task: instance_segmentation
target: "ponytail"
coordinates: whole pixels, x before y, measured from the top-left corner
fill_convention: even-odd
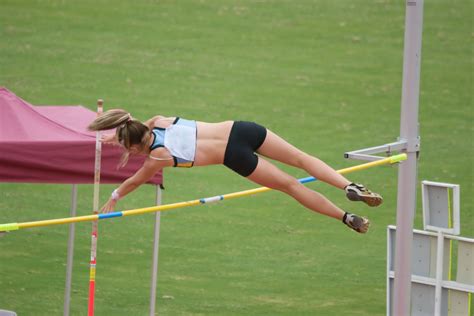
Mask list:
[[[116,139],[126,150],[122,156],[119,167],[125,166],[128,160],[130,147],[134,145],[139,145],[141,151],[145,148],[148,138],[147,138],[149,129],[146,125],[139,121],[132,118],[129,113],[121,109],[114,109],[105,112],[96,118],[87,128],[91,131],[101,131],[116,128]]]
[[[114,109],[105,112],[96,118],[87,128],[91,131],[97,131],[108,130],[119,127],[127,122],[131,119],[130,113],[120,109]]]

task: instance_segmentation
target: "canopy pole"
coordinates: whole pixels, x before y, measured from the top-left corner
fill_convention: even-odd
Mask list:
[[[63,315],[68,316],[70,312],[70,298],[71,294],[72,274],[73,263],[74,251],[75,227],[75,223],[71,223],[69,227],[69,232],[67,254],[66,281],[65,288],[64,302]],[[76,216],[77,204],[77,184],[73,184],[72,187],[70,216],[72,217]]]
[[[155,216],[154,235],[153,251],[152,268],[151,288],[150,293],[150,309],[149,316],[155,316],[156,302],[156,294],[158,271],[159,245],[161,212],[156,212]],[[155,205],[162,205],[162,193],[160,185],[156,185],[156,194]]]

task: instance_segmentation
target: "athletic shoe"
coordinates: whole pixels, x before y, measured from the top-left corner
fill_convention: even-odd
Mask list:
[[[372,192],[366,188],[361,184],[351,183],[344,188],[347,198],[352,201],[362,201],[368,205],[372,207],[382,204],[383,198],[379,194]]]
[[[367,232],[369,228],[370,222],[367,218],[361,217],[357,215],[345,212],[342,222],[352,229],[359,233],[365,233]]]

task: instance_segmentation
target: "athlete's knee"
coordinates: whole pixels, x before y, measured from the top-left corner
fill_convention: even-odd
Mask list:
[[[299,152],[296,156],[296,160],[299,167],[303,167],[307,164],[310,157],[309,155],[303,152]]]
[[[288,193],[290,193],[298,189],[298,188],[301,184],[298,180],[290,176],[281,179],[275,183],[273,189],[274,189]]]

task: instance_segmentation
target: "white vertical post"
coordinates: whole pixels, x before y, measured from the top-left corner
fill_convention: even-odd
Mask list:
[[[158,271],[158,262],[159,246],[160,224],[160,216],[161,212],[155,212],[154,239],[153,249],[152,270],[151,286],[150,295],[150,311],[149,316],[155,316],[156,298],[157,277]],[[155,200],[156,205],[162,205],[162,193],[160,185],[156,185],[156,202]]]
[[[92,222],[91,245],[89,284],[88,312],[88,316],[94,316],[95,290],[95,282],[96,274],[98,233],[98,220]],[[98,215],[99,211],[99,197],[100,183],[101,161],[101,153],[102,149],[100,140],[101,132],[97,130],[96,135],[96,141],[94,179],[93,208],[93,213]],[[98,117],[103,111],[103,100],[99,99],[97,102],[98,109],[97,110]]]
[[[387,252],[386,273],[386,303],[386,315],[389,316],[391,315],[391,298],[390,279],[391,263],[393,259],[391,256],[391,236],[390,227],[387,227],[387,248],[386,246]]]
[[[436,274],[435,297],[435,311],[434,316],[441,316],[442,287],[443,275],[444,242],[444,236],[442,231],[438,231],[437,242],[436,270]]]
[[[64,300],[63,315],[68,316],[70,311],[70,301],[72,277],[73,260],[74,250],[75,228],[75,224],[73,223],[69,225],[69,234],[68,241],[67,258],[66,279]],[[73,184],[72,186],[71,203],[70,216],[75,218],[77,207],[77,184]]]
[[[411,265],[413,230],[413,225],[416,203],[417,159],[417,154],[419,150],[419,140],[418,111],[421,53],[423,10],[423,0],[406,0],[406,18],[405,22],[404,55],[401,111],[400,128],[400,140],[407,142],[406,152],[408,159],[400,165],[398,175],[397,218],[396,250],[395,255],[394,306],[394,315],[410,315],[411,281]]]

